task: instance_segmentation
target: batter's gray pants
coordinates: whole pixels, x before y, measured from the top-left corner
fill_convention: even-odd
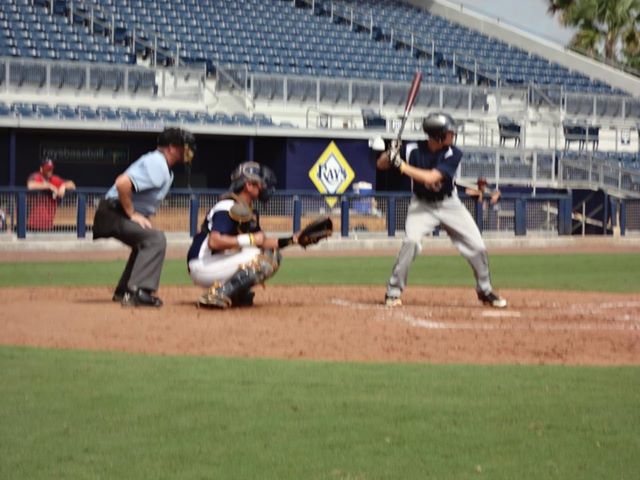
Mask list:
[[[447,233],[454,245],[471,266],[476,280],[476,290],[487,294],[492,291],[487,250],[479,230],[473,218],[456,194],[441,201],[428,202],[412,196],[408,209],[405,230],[406,236],[396,259],[387,287],[387,296],[399,297],[406,286],[410,266],[421,249],[422,238],[426,235],[432,233],[437,226],[441,226]],[[436,271],[433,276],[438,276]]]

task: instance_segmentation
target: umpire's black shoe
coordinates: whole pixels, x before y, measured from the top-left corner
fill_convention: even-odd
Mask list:
[[[113,302],[118,302],[118,303],[122,302],[123,299],[125,295],[126,292],[127,291],[116,288],[116,289],[113,294],[112,299]]]
[[[128,291],[124,293],[124,295],[121,301],[122,306],[131,306],[136,307],[140,306],[149,307],[161,307],[163,304],[162,300],[156,296],[152,295],[149,291],[140,288],[134,293]]]

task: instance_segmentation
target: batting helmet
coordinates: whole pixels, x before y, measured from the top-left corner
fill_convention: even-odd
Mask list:
[[[230,190],[235,193],[239,193],[244,187],[247,182],[256,182],[260,184],[260,192],[259,199],[266,202],[274,192],[277,181],[276,175],[271,169],[256,162],[245,162],[238,165],[231,175],[231,183]]]
[[[457,133],[457,125],[454,119],[448,114],[439,112],[429,114],[426,118],[423,119],[423,129],[430,139],[431,138],[437,140],[443,140],[447,132]]]

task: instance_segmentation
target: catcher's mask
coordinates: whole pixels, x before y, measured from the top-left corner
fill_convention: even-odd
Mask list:
[[[183,147],[183,161],[186,165],[190,165],[192,162],[197,149],[194,135],[189,131],[179,128],[170,127],[163,130],[158,137],[157,145],[162,147],[172,145]]]
[[[260,190],[259,199],[266,202],[274,192],[277,181],[275,174],[271,169],[256,162],[245,162],[236,167],[231,176],[231,183],[230,190],[235,193],[239,193],[248,181],[252,182],[256,182],[260,184]]]
[[[437,141],[443,141],[449,131],[454,134],[454,144],[455,142],[455,136],[457,135],[458,127],[454,119],[448,114],[442,112],[430,113],[425,119],[424,117],[422,124],[424,132],[428,135],[428,137]]]

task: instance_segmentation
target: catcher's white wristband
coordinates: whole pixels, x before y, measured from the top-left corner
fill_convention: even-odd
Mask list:
[[[247,234],[242,234],[237,236],[236,239],[237,237],[238,246],[242,247],[251,246],[255,244],[253,234],[249,233]]]

